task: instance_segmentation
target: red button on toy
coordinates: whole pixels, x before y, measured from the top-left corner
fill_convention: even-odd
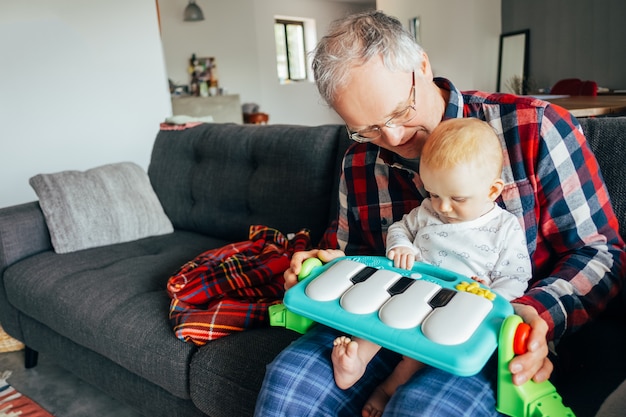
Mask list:
[[[521,322],[517,327],[514,335],[513,346],[513,350],[516,355],[523,354],[527,352],[527,342],[530,334],[531,328],[529,324]]]

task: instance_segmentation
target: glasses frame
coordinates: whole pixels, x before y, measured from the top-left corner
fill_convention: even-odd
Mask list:
[[[390,118],[381,126],[376,126],[358,131],[351,131],[347,124],[345,125],[350,139],[359,143],[365,143],[370,142],[378,138],[382,135],[382,127],[391,128],[396,128],[404,125],[413,119],[417,114],[413,114],[409,119],[405,120],[401,123],[394,123],[394,119],[399,116],[394,116]],[[415,77],[415,73],[413,70],[412,75],[412,84],[408,100],[408,101],[413,103],[407,105],[403,110],[397,113],[403,113],[411,109],[416,112],[416,100]],[[374,135],[370,137],[366,137],[361,135],[362,132],[366,132]]]

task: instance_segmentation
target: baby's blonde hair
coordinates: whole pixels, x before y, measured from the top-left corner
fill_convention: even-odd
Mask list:
[[[489,175],[493,175],[493,179],[501,177],[503,158],[503,150],[499,139],[492,127],[484,121],[474,118],[456,118],[443,121],[432,131],[423,148],[420,159],[420,165],[427,165],[431,168],[448,169],[463,163],[472,163]]]

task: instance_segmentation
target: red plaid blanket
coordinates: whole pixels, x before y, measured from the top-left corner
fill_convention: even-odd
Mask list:
[[[269,306],[281,302],[284,294],[284,284],[283,273],[289,266],[291,255],[297,251],[306,250],[311,244],[308,230],[300,230],[290,242],[280,231],[263,226],[251,226],[249,236],[250,240],[231,244],[204,252],[185,264],[168,280],[167,289],[171,299],[169,318],[178,339],[200,346],[210,341],[239,331],[264,325],[268,321],[267,310]]]

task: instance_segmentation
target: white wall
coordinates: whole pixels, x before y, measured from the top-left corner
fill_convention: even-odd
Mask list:
[[[322,102],[314,84],[309,82],[279,85],[276,69],[273,25],[275,15],[311,18],[316,22],[318,39],[325,33],[330,22],[349,13],[375,7],[375,0],[363,2],[345,2],[324,0],[195,0],[204,12],[205,20],[200,22],[185,22],[181,19],[188,0],[159,0],[163,43],[168,76],[177,84],[188,83],[187,67],[190,56],[194,53],[198,56],[212,56],[216,58],[220,85],[232,93],[240,94],[242,103],[253,102],[260,105],[262,111],[269,113],[271,124],[283,123],[311,125],[342,122],[337,115]]]
[[[214,1],[200,0],[196,2],[203,11],[205,20],[198,22],[183,22],[183,12],[189,0],[158,0],[161,20],[162,39],[168,77],[177,84],[188,84],[189,80],[187,69],[190,57],[194,53],[200,57],[215,57],[217,65],[220,86],[226,88],[230,92],[242,95],[242,100],[259,99],[260,81],[257,76],[258,58],[256,39],[256,23],[254,19],[254,8],[251,0],[242,0]]]
[[[494,91],[496,82],[500,25],[500,0],[370,0],[348,1],[330,0],[195,0],[205,13],[205,22],[182,22],[182,14],[188,0],[159,0],[163,42],[168,75],[177,83],[189,82],[186,69],[189,57],[194,53],[199,56],[215,56],[217,60],[220,84],[230,92],[240,94],[242,102],[254,102],[260,104],[262,110],[270,114],[270,123],[291,123],[309,125],[342,122],[321,100],[314,85],[306,82],[281,86],[277,81],[273,32],[274,15],[280,15],[311,18],[316,20],[318,38],[324,35],[330,22],[351,12],[372,8],[377,8],[398,17],[407,26],[410,18],[420,15],[422,24],[422,42],[428,53],[436,74],[451,79],[458,88]]]
[[[450,78],[459,88],[494,90],[497,71],[497,54],[500,29],[500,0],[380,0],[368,2],[344,2],[330,0],[197,0],[207,17],[204,22],[182,22],[182,14],[188,0],[159,0],[162,31],[160,35],[155,0],[30,0],[26,2],[2,0],[0,6],[0,207],[34,200],[36,196],[28,184],[28,178],[39,173],[73,169],[82,170],[110,162],[135,161],[146,169],[158,125],[171,111],[166,77],[185,83],[187,62],[191,54],[216,57],[221,85],[231,92],[240,94],[243,102],[257,102],[270,116],[270,122],[312,125],[341,122],[334,112],[323,104],[313,83],[278,85],[274,61],[273,20],[275,14],[316,19],[318,37],[323,35],[331,21],[346,14],[374,6],[398,17],[407,25],[409,18],[419,15],[422,20],[422,39],[437,74]]]
[[[450,79],[456,87],[462,90],[474,90],[495,91],[496,86],[499,43],[499,36],[501,32],[501,0],[377,0],[377,8],[397,17],[407,26],[410,19],[419,15],[421,23],[421,42],[428,55],[436,76],[440,76]]]
[[[147,169],[152,144],[160,122],[171,113],[162,48],[159,37],[155,0],[31,0],[27,2],[2,0],[0,4],[0,207],[36,200],[36,196],[28,184],[28,179],[38,173],[73,169],[82,170],[106,163],[133,160]]]

